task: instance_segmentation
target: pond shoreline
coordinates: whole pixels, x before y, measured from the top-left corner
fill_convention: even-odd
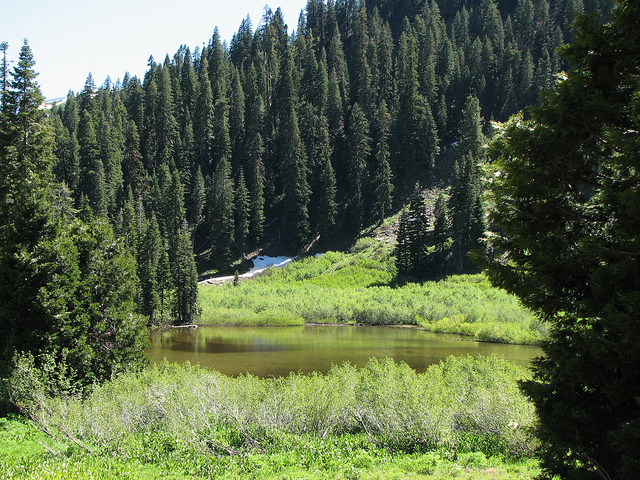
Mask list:
[[[239,323],[226,323],[175,325],[168,324],[156,325],[152,325],[148,327],[150,331],[160,330],[183,329],[195,329],[203,327],[222,327],[245,328],[251,328],[255,327],[264,328],[301,327],[362,327],[373,326],[383,328],[408,329],[417,330],[442,335],[448,335],[451,340],[466,342],[474,342],[505,345],[515,345],[527,347],[540,347],[536,344],[522,343],[512,343],[493,340],[480,339],[471,335],[466,335],[458,333],[435,331],[420,325],[404,324],[374,325],[370,325],[359,323],[331,323],[305,322],[304,324],[298,325],[288,325],[284,324],[280,325],[264,325],[256,324],[250,325]]]

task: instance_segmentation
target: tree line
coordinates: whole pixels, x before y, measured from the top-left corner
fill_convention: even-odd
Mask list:
[[[327,242],[346,234],[353,235],[399,208],[417,180],[423,188],[448,187],[445,203],[451,215],[440,218],[441,236],[452,237],[457,271],[469,267],[465,253],[476,245],[483,217],[478,172],[488,119],[502,120],[536,100],[539,89],[551,88],[562,64],[555,51],[570,36],[571,15],[587,10],[606,13],[607,4],[575,0],[499,2],[488,0],[461,3],[448,0],[418,2],[309,0],[294,33],[289,35],[280,10],[266,10],[255,31],[249,18],[244,20],[228,45],[221,41],[217,28],[208,43],[192,51],[185,46],[159,64],[151,57],[143,80],[127,74],[122,80],[97,87],[90,75],[81,93],[70,92],[65,103],[52,111],[55,134],[55,178],[68,187],[75,207],[85,215],[105,217],[136,256],[144,294],[142,312],[154,318],[165,315],[163,285],[178,284],[176,269],[179,238],[189,232],[196,253],[214,268],[224,268],[268,238],[295,252],[316,237]],[[445,159],[456,156],[455,169]]]

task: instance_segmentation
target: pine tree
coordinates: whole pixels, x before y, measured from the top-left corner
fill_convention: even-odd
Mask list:
[[[208,213],[210,220],[210,227],[209,240],[211,247],[210,258],[217,266],[222,267],[228,266],[236,256],[237,252],[234,243],[234,186],[229,161],[224,157],[218,164],[214,173],[213,181],[208,193],[210,209]]]
[[[203,212],[206,200],[206,191],[204,178],[200,167],[198,167],[196,173],[192,178],[192,183],[189,192],[188,201],[185,202],[186,218],[189,224],[195,230],[203,220]]]
[[[541,106],[532,110],[529,120],[518,114],[501,127],[493,146],[499,162],[491,197],[497,207],[491,216],[497,227],[492,238],[493,253],[488,262],[491,281],[515,294],[550,326],[549,340],[543,344],[544,355],[533,362],[534,379],[524,383],[524,392],[533,399],[539,419],[538,434],[543,478],[561,477],[569,479],[636,478],[640,464],[640,389],[634,378],[638,378],[640,353],[638,266],[639,205],[638,151],[639,89],[637,70],[640,8],[637,2],[620,1],[609,24],[597,25],[590,18],[579,20],[575,42],[562,51],[574,68],[547,94]]]
[[[439,251],[443,251],[445,243],[449,235],[449,220],[446,200],[442,191],[439,191],[434,208],[434,217],[433,242]]]
[[[418,184],[416,184],[408,209],[403,212],[400,218],[396,239],[397,242],[395,251],[398,273],[414,277],[419,279],[424,278],[427,272],[428,220],[425,201]]]
[[[249,152],[251,164],[249,217],[249,239],[253,245],[257,245],[262,238],[264,230],[264,223],[265,219],[264,210],[265,203],[264,196],[264,166],[262,162],[262,154],[263,150],[261,137],[259,133],[254,134],[252,143],[250,145]]]
[[[308,207],[310,192],[307,177],[307,168],[305,151],[301,140],[295,104],[297,97],[294,75],[293,62],[289,52],[282,63],[278,100],[280,104],[280,124],[277,139],[280,161],[280,171],[283,184],[284,203],[283,232],[284,241],[297,248],[305,244],[309,239],[310,231]]]
[[[200,90],[196,105],[194,124],[195,150],[197,165],[201,167],[203,175],[207,176],[211,174],[213,170],[212,164],[213,158],[214,130],[215,108],[211,86],[207,70],[207,63],[206,57],[202,59],[200,74]]]
[[[61,223],[67,216],[60,210],[68,208],[63,204],[54,205],[51,169],[52,134],[45,113],[41,110],[42,96],[35,81],[34,62],[30,47],[25,43],[2,105],[0,157],[0,199],[0,231],[3,241],[0,247],[0,282],[4,287],[0,293],[0,322],[4,335],[0,352],[0,366],[4,383],[15,367],[14,360],[26,359],[34,370],[53,360],[56,374],[47,379],[47,393],[79,393],[95,382],[105,381],[120,371],[141,369],[145,361],[144,348],[147,337],[142,317],[135,315],[134,295],[136,287],[135,267],[132,258],[115,239],[111,230],[103,221],[89,226],[76,221]]]
[[[246,186],[243,170],[241,166],[235,185],[236,184],[234,203],[234,237],[235,243],[241,255],[244,255],[246,248],[246,243],[249,232],[249,193]]]
[[[172,274],[175,286],[175,294],[173,310],[176,325],[193,323],[197,318],[199,314],[197,299],[197,272],[193,252],[193,248],[188,224],[184,221],[179,231],[176,253],[172,265]]]
[[[359,105],[356,103],[351,111],[349,130],[350,161],[349,170],[349,179],[350,189],[348,197],[349,213],[349,218],[350,226],[354,232],[359,232],[362,227],[365,216],[365,199],[369,182],[367,166],[371,152],[371,138],[369,133],[370,125]]]
[[[84,109],[81,114],[81,120],[78,135],[80,163],[80,170],[78,190],[78,195],[85,195],[89,200],[89,205],[93,212],[97,216],[102,216],[106,214],[106,198],[104,172],[104,168],[100,153],[93,121],[87,109]]]
[[[389,160],[390,158],[390,153],[388,141],[390,132],[391,116],[387,109],[386,103],[383,99],[376,111],[374,130],[375,143],[374,152],[374,157],[373,178],[372,182],[373,190],[373,209],[378,217],[378,221],[382,222],[392,206],[392,195],[393,191],[392,176]]]
[[[456,271],[461,272],[472,267],[468,256],[470,250],[481,248],[481,239],[486,228],[478,175],[477,163],[474,156],[470,153],[463,156],[454,166],[454,176],[449,203],[451,214],[453,246],[453,252]]]
[[[159,312],[160,308],[160,298],[158,284],[158,273],[160,260],[163,250],[162,239],[155,214],[148,223],[142,242],[143,247],[139,251],[139,255],[137,259],[137,265],[140,284],[140,300],[139,309],[140,313],[148,317],[151,324],[157,324],[160,320]]]

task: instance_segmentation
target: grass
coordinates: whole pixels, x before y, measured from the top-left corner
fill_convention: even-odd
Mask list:
[[[86,479],[126,478],[131,479],[192,479],[209,477],[232,479],[381,479],[418,479],[433,480],[446,478],[491,480],[532,479],[540,472],[537,462],[530,459],[507,461],[475,453],[463,453],[454,458],[446,452],[438,451],[424,453],[391,455],[371,449],[356,436],[346,436],[335,442],[319,441],[312,444],[300,442],[276,454],[250,454],[240,458],[228,458],[194,455],[182,460],[177,454],[171,458],[165,453],[160,461],[155,462],[148,458],[133,459],[107,455],[90,454],[64,445],[50,446],[52,440],[23,418],[0,419],[0,479],[59,479],[63,478]],[[10,451],[6,445],[14,446]],[[182,451],[180,455],[189,455]]]
[[[531,457],[535,442],[528,433],[535,420],[532,407],[517,388],[517,381],[528,376],[527,371],[498,357],[451,357],[419,375],[404,364],[373,360],[361,370],[347,365],[335,366],[328,375],[291,375],[281,378],[261,379],[250,376],[230,377],[194,366],[163,363],[140,374],[126,374],[98,388],[87,398],[46,398],[36,391],[30,391],[33,403],[26,409],[37,423],[16,416],[0,420],[0,478],[126,478],[384,479],[409,478],[424,479],[457,478],[528,479],[539,473],[538,465]]]
[[[372,238],[362,238],[350,253],[328,252],[319,257],[311,257],[293,262],[285,268],[271,269],[264,276],[241,282],[235,286],[229,282],[223,286],[201,285],[199,292],[202,311],[201,324],[259,325],[300,325],[306,323],[329,323],[383,325],[418,325],[435,332],[467,335],[479,340],[521,344],[537,344],[546,336],[546,327],[512,295],[493,287],[483,275],[457,275],[438,281],[398,283],[390,245]]]

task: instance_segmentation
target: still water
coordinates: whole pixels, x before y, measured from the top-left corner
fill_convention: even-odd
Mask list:
[[[160,362],[165,358],[170,362],[199,364],[229,375],[248,373],[258,376],[284,376],[292,372],[328,372],[332,364],[340,364],[347,361],[358,367],[364,366],[370,357],[391,357],[397,362],[405,362],[417,371],[422,372],[430,365],[450,355],[483,355],[498,354],[519,365],[527,365],[531,359],[542,352],[537,347],[475,342],[451,335],[432,333],[413,328],[349,326],[243,327],[206,326],[192,329],[182,328],[151,332],[151,344],[148,350],[152,362]]]

